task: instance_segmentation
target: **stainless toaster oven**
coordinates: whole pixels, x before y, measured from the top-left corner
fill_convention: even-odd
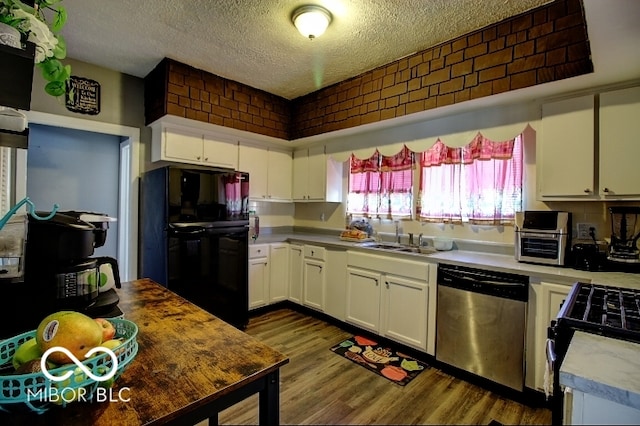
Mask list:
[[[563,266],[568,262],[568,258],[571,239],[571,213],[562,211],[524,211],[515,213],[515,257],[516,261],[559,266]]]

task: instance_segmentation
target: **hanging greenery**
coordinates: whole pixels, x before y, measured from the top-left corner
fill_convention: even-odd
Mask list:
[[[67,20],[67,11],[61,4],[62,0],[35,0],[33,7],[19,0],[0,0],[0,21],[17,29],[23,36],[23,40],[34,43],[35,47],[35,62],[42,72],[43,77],[48,81],[45,87],[46,94],[57,97],[65,94],[67,81],[71,75],[71,65],[65,65],[60,61],[66,58],[66,43],[60,32]]]

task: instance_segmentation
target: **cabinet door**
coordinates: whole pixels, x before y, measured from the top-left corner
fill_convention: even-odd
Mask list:
[[[269,299],[270,303],[273,303],[286,300],[288,296],[289,278],[289,245],[285,243],[276,243],[270,245],[269,264],[270,269],[269,290]]]
[[[269,199],[274,200],[291,201],[292,197],[292,158],[290,153],[282,152],[273,150],[269,150],[268,155],[268,190],[267,195]]]
[[[637,163],[640,158],[640,145],[637,139],[640,132],[640,87],[626,89],[602,93],[600,97],[600,137],[599,141],[600,153],[600,180],[599,191],[602,196],[632,196],[640,199],[640,168]]]
[[[539,299],[536,304],[537,323],[535,352],[536,366],[536,370],[534,383],[537,389],[544,390],[544,376],[546,360],[546,347],[547,329],[550,325],[550,322],[556,318],[562,304],[571,289],[571,285],[567,285],[544,282],[540,283]]]
[[[324,150],[324,146],[315,146],[308,149],[308,165],[307,175],[308,187],[307,198],[313,200],[319,200],[321,201],[325,199],[326,177],[326,158]]]
[[[244,172],[248,172],[250,181],[249,189],[250,193],[250,198],[255,199],[267,199],[268,166],[267,157],[267,151],[261,148],[240,144],[239,149],[238,170]]]
[[[303,293],[303,304],[320,311],[324,311],[325,274],[324,267],[324,262],[313,259],[304,259],[304,266]]]
[[[426,283],[390,275],[386,275],[382,277],[383,282],[380,313],[381,317],[381,327],[380,334],[391,339],[408,345],[426,352],[427,334],[428,293],[429,289]]]
[[[536,171],[539,196],[544,197],[585,197],[597,195],[597,191],[594,187],[594,95],[588,95],[580,97],[544,104],[542,108],[542,130],[539,136]]]
[[[308,166],[308,149],[298,150],[293,152],[293,170],[292,193],[292,198],[295,200],[302,201],[307,199],[308,193],[308,180],[310,173]]]
[[[304,257],[303,256],[303,246],[299,245],[291,244],[289,248],[290,260],[289,292],[289,300],[302,305],[302,292],[304,275],[303,270]]]
[[[198,162],[202,161],[203,149],[203,137],[202,133],[192,132],[185,130],[175,128],[165,128],[164,154],[167,160],[185,160],[191,162]]]
[[[238,167],[238,145],[233,141],[226,141],[218,139],[213,139],[205,135],[203,142],[203,162],[208,165],[236,170]]]
[[[249,309],[253,309],[259,307],[267,305],[269,301],[269,266],[267,257],[259,257],[257,258],[249,259],[249,280]]]
[[[347,292],[346,315],[346,321],[375,333],[379,333],[380,329],[380,292],[381,274],[374,272],[351,267],[347,267]]]

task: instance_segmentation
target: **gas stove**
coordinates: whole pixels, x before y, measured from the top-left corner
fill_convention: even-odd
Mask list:
[[[607,337],[640,343],[640,290],[630,289],[577,282],[573,285],[556,318],[548,329],[548,338],[551,343],[548,347],[547,359],[553,362],[553,371],[552,424],[562,424],[563,406],[563,393],[559,383],[559,371],[575,331],[580,331],[602,335]]]

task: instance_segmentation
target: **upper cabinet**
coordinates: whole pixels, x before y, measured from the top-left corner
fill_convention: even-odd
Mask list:
[[[595,176],[593,167],[595,155],[594,148],[595,139],[594,128],[594,95],[590,95],[544,104],[542,108],[542,129],[538,144],[538,152],[536,157],[538,192],[540,197],[589,197],[594,195],[594,180]]]
[[[307,149],[297,150],[293,152],[293,200],[305,202],[342,202],[342,163],[335,162],[325,154],[324,146],[315,146]]]
[[[275,149],[254,146],[241,142],[239,146],[239,159],[238,170],[249,173],[250,185],[250,198],[255,200],[270,201],[290,202],[292,197],[292,159],[291,152],[282,151]]]
[[[545,201],[558,200],[640,200],[640,170],[634,160],[640,157],[640,145],[635,142],[640,126],[637,119],[640,115],[640,86],[602,93],[598,95],[588,95],[544,104],[542,110],[542,126],[537,146],[536,169],[538,198]]]
[[[152,140],[151,161],[160,161],[160,160],[231,169],[237,169],[238,163],[238,151],[237,142],[230,138],[192,128],[158,122],[151,124],[152,130]]]
[[[600,96],[599,159],[600,172],[599,193],[607,199],[615,199],[620,196],[640,199],[640,168],[637,163],[640,158],[640,144],[638,140],[640,133],[640,87],[625,89],[602,93]]]

